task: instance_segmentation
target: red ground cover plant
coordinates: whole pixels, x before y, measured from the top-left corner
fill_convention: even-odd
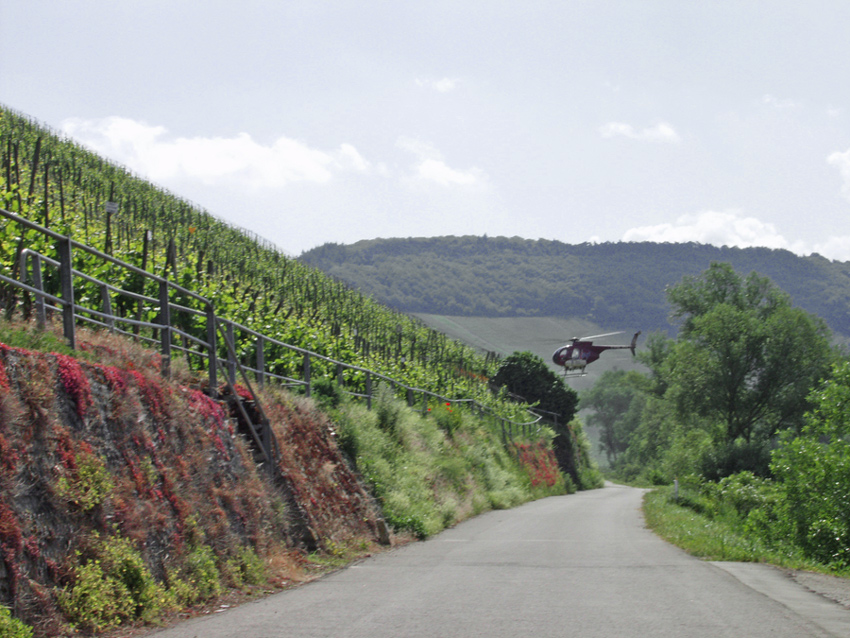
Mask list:
[[[61,382],[67,394],[74,400],[79,418],[84,418],[87,411],[92,404],[91,387],[79,361],[67,355],[55,354],[58,364],[58,374]]]
[[[541,442],[533,444],[516,444],[516,448],[519,454],[520,463],[527,471],[533,487],[544,485],[548,487],[553,487],[561,477],[559,468],[553,451]]]
[[[9,587],[13,597],[17,596],[19,585],[22,575],[19,556],[24,546],[22,528],[14,510],[4,501],[0,499],[0,561],[5,562],[8,571]]]
[[[0,548],[6,556],[10,558],[22,550],[23,546],[23,538],[20,524],[14,511],[4,502],[0,500]]]
[[[233,384],[237,394],[244,400],[252,400],[254,398],[249,390],[244,386],[238,383]]]
[[[100,366],[96,366],[102,373],[107,383],[112,391],[119,396],[125,396],[128,389],[127,379],[125,373],[121,370],[113,366]]]
[[[308,546],[300,518],[304,513],[311,537],[322,547],[326,540],[341,543],[356,539],[376,540],[374,506],[337,450],[329,421],[308,402],[282,392],[264,398],[281,450],[280,468],[286,487],[272,481],[257,467],[248,444],[236,430],[224,404],[198,391],[148,372],[148,365],[127,366],[109,357],[132,356],[132,345],[98,350],[104,357],[99,364],[82,363],[66,355],[46,355],[0,345],[0,559],[5,567],[0,578],[0,604],[13,607],[24,621],[36,627],[37,637],[63,635],[67,630],[54,593],[75,584],[75,571],[91,553],[92,539],[115,535],[131,540],[158,581],[169,586],[171,575],[181,576],[187,556],[200,545],[210,548],[221,568],[250,546],[267,565],[278,565],[277,583],[301,576],[282,576],[297,554]],[[55,398],[65,393],[75,403],[76,411],[61,408],[68,403]],[[4,420],[3,402],[15,403],[4,412],[13,416]]]
[[[332,425],[328,418],[300,399],[284,402],[276,402],[267,409],[281,450],[280,467],[286,474],[296,498],[304,509],[311,527],[320,539],[337,540],[343,532],[349,533],[353,529],[369,535],[375,524],[375,514],[368,496],[355,475],[342,458],[334,438]]]
[[[0,390],[10,390],[10,383],[6,371],[5,365],[2,359],[0,359]]]
[[[166,419],[170,416],[166,404],[166,400],[165,393],[161,385],[148,379],[145,375],[136,370],[131,370],[126,374],[133,379],[148,409],[155,420],[160,421]]]
[[[199,390],[191,390],[188,395],[188,400],[191,407],[208,427],[208,433],[220,454],[227,455],[226,446],[222,436],[231,437],[235,434],[232,423],[227,418],[227,414],[223,406]]]

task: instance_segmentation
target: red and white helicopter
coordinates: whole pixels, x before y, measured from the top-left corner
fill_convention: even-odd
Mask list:
[[[564,368],[565,376],[584,376],[586,373],[585,369],[587,365],[597,360],[603,351],[617,349],[629,349],[633,356],[640,331],[635,333],[629,345],[594,345],[592,340],[624,333],[620,331],[581,338],[573,338],[571,342],[555,351],[552,358],[554,363]]]

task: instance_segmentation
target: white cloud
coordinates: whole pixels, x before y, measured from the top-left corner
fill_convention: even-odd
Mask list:
[[[418,87],[434,90],[441,93],[445,93],[454,89],[460,81],[460,78],[455,78],[443,77],[445,78],[437,79],[417,78],[415,81]]]
[[[695,242],[720,246],[732,246],[743,247],[762,246],[772,248],[789,248],[788,242],[777,231],[773,224],[763,222],[753,217],[745,217],[738,210],[729,211],[705,211],[695,215],[683,215],[673,223],[666,223],[629,229],[623,236],[623,241],[643,241],[681,243],[686,242]]]
[[[400,137],[397,142],[397,146],[417,156],[417,162],[414,168],[414,179],[418,181],[434,182],[442,186],[485,186],[488,182],[488,177],[483,171],[475,167],[463,171],[451,168],[446,164],[441,155],[432,145],[417,139],[406,137]]]
[[[679,143],[682,139],[671,125],[665,122],[661,122],[653,126],[638,130],[629,124],[620,122],[609,122],[598,129],[603,138],[612,138],[618,136],[623,136],[632,139],[644,141],[656,142]]]
[[[61,124],[63,132],[96,151],[155,181],[167,182],[174,179],[187,178],[209,185],[227,179],[254,188],[280,188],[291,182],[328,182],[335,173],[346,171],[367,172],[371,167],[352,145],[343,143],[337,150],[325,151],[314,149],[296,140],[281,136],[270,145],[259,144],[244,132],[232,137],[169,138],[167,129],[120,117],[110,117],[98,120],[68,119]]]
[[[850,198],[850,148],[846,152],[834,152],[828,156],[827,161],[830,165],[834,165],[838,168],[843,181],[842,192],[849,200]]]
[[[823,243],[815,244],[811,252],[815,252],[825,257],[842,261],[850,261],[850,236],[835,236],[829,238]]]
[[[726,211],[704,211],[697,214],[680,216],[675,222],[632,228],[623,235],[623,241],[634,241],[681,243],[694,242],[718,246],[733,246],[741,248],[754,247],[765,247],[775,249],[785,249],[802,256],[817,253],[829,259],[844,261],[850,261],[850,236],[834,236],[821,243],[790,242],[770,223],[766,223],[754,217],[746,216],[739,210]],[[599,241],[595,236],[589,241]]]

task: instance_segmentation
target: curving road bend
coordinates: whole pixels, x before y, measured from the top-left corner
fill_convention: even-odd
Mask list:
[[[779,571],[762,565],[717,564],[700,561],[666,543],[645,528],[640,510],[642,490],[610,485],[604,489],[540,500],[512,510],[491,512],[468,521],[426,542],[412,544],[368,559],[309,584],[216,615],[192,620],[152,634],[155,638],[388,637],[500,637],[675,638],[850,636],[850,610],[804,589]]]

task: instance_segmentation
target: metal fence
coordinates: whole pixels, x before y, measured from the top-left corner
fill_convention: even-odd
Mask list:
[[[0,280],[12,288],[33,295],[32,307],[37,325],[43,329],[50,313],[61,313],[64,336],[71,348],[76,348],[76,325],[85,323],[155,345],[161,354],[162,374],[169,377],[173,357],[184,355],[191,369],[205,371],[209,393],[216,394],[220,375],[237,397],[236,383],[240,378],[262,412],[252,381],[261,387],[270,382],[301,391],[309,397],[313,391],[312,369],[317,362],[335,371],[335,380],[342,392],[361,398],[371,410],[377,383],[387,384],[397,393],[405,396],[409,406],[420,405],[424,413],[431,401],[465,405],[482,415],[489,414],[499,422],[505,444],[516,435],[534,437],[542,420],[553,417],[529,411],[530,421],[516,422],[503,418],[473,399],[447,397],[425,389],[413,387],[379,372],[334,359],[281,341],[216,314],[212,301],[176,283],[43,227],[13,213],[0,208],[0,220],[20,225],[22,231],[16,259],[18,279],[0,273]],[[74,251],[82,251],[94,257],[97,271],[113,268],[136,277],[135,290],[117,286],[74,268]],[[252,435],[269,461],[277,453],[268,422],[263,422]],[[24,246],[25,231],[34,231],[53,243],[56,259]],[[280,369],[280,353],[298,362]],[[156,296],[145,294],[145,290],[156,290]],[[243,358],[236,352],[239,343]],[[92,307],[96,298],[99,307]]]

